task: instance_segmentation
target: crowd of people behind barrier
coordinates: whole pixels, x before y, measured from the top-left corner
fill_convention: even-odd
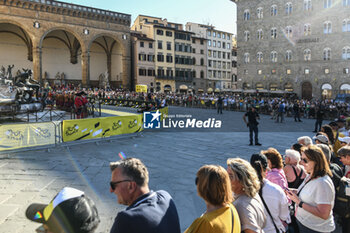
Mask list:
[[[281,103],[284,103],[285,111],[285,116],[293,116],[295,112],[293,108],[296,104],[298,106],[300,117],[309,118],[316,118],[316,111],[321,108],[324,112],[324,119],[332,119],[337,118],[341,115],[349,115],[345,113],[350,111],[350,104],[346,103],[339,103],[332,99],[320,100],[315,99],[309,100],[291,98],[277,97],[244,96],[235,94],[222,94],[218,93],[206,94],[186,94],[164,93],[140,93],[127,91],[119,89],[112,90],[112,89],[107,90],[95,88],[82,88],[71,85],[49,87],[46,89],[47,99],[46,101],[48,105],[55,105],[59,109],[70,111],[74,108],[74,102],[77,93],[83,93],[90,103],[100,103],[123,106],[134,107],[138,108],[142,105],[158,108],[165,105],[213,109],[217,108],[217,102],[220,96],[222,100],[222,109],[229,111],[245,111],[251,107],[255,107],[259,113],[273,115],[275,115]]]

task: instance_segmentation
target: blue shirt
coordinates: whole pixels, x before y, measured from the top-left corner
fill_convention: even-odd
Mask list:
[[[180,233],[180,228],[179,219],[176,207],[174,203],[170,194],[163,190],[154,192],[152,191],[147,194],[141,196],[135,200],[133,204],[128,207],[123,211],[119,212],[111,229],[110,233],[139,233],[143,232],[152,233]]]

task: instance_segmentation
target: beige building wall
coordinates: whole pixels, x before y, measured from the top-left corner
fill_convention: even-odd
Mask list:
[[[207,45],[206,39],[192,36],[192,55],[195,60],[195,64],[193,66],[194,72],[195,70],[195,75],[193,78],[193,86],[195,91],[198,92],[202,92],[206,91],[207,85],[206,83],[207,79],[206,80],[207,74],[207,66],[206,68],[207,60],[207,52],[206,43]]]
[[[33,64],[32,62],[27,60],[27,47],[26,47],[21,39],[11,34],[6,33],[2,33],[0,36],[1,36],[0,50],[0,67],[4,66],[7,71],[7,65],[14,65],[14,68],[12,70],[12,74],[14,77],[18,69],[22,71],[22,68],[29,69],[33,69]]]

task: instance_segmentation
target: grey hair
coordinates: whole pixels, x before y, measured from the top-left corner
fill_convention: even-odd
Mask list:
[[[290,158],[291,162],[295,162],[299,163],[300,159],[300,153],[298,151],[291,149],[286,149],[285,152],[285,156],[289,158]]]
[[[299,137],[297,140],[298,142],[304,146],[308,146],[313,144],[312,139],[308,136],[301,136],[303,137]],[[301,142],[303,143],[300,143]]]
[[[323,152],[327,160],[327,162],[330,162],[331,158],[331,151],[328,145],[322,144],[318,144],[315,146],[317,146],[322,149]]]
[[[252,198],[254,198],[259,191],[261,186],[255,169],[254,169],[248,161],[238,158],[228,158],[227,163],[228,167],[233,171],[241,184],[243,189],[243,192],[248,196]]]
[[[121,170],[122,174],[126,176],[136,182],[137,185],[142,186],[148,185],[149,179],[149,174],[147,169],[145,165],[139,159],[135,158],[128,158],[115,162],[110,162],[110,168],[112,172],[117,168],[121,168]]]

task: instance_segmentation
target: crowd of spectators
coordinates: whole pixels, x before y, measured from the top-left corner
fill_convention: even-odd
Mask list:
[[[322,118],[327,119],[339,118],[340,115],[348,115],[347,112],[350,112],[350,103],[339,103],[332,99],[318,100],[317,99],[309,100],[291,98],[277,97],[245,96],[234,94],[222,94],[218,93],[206,94],[186,94],[164,93],[140,93],[116,89],[109,89],[107,90],[95,88],[82,88],[79,86],[68,85],[64,86],[57,86],[45,88],[41,93],[46,92],[48,105],[56,105],[58,109],[70,111],[74,105],[75,94],[84,91],[88,100],[93,103],[99,102],[116,105],[123,101],[132,101],[134,107],[140,103],[150,103],[156,107],[160,107],[161,103],[165,105],[202,108],[215,108],[220,107],[220,110],[235,111],[246,111],[251,107],[255,107],[259,113],[271,115],[274,119],[283,121],[283,116],[294,116],[296,121],[305,118],[317,119],[319,117],[318,112],[322,111]],[[281,103],[283,107],[283,115],[278,114],[281,109]]]

